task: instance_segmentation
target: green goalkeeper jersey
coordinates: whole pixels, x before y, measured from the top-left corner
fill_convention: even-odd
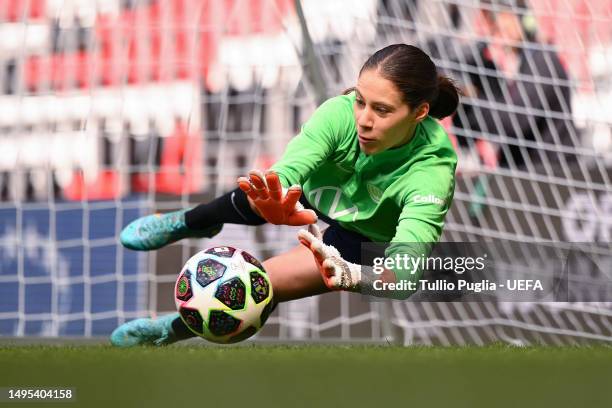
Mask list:
[[[360,151],[353,109],[355,93],[331,98],[321,105],[303,126],[299,135],[292,139],[280,161],[273,166],[285,187],[296,184],[301,185],[307,200],[313,207],[335,220],[344,228],[358,232],[376,242],[407,242],[436,243],[441,235],[445,216],[451,204],[454,191],[454,179],[457,157],[453,147],[444,129],[434,118],[428,117],[418,124],[411,140],[405,145],[372,155],[367,155]]]

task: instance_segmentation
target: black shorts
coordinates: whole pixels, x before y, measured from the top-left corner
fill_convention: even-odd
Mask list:
[[[372,242],[372,240],[359,233],[345,229],[336,221],[323,214],[313,207],[308,203],[303,194],[300,199],[300,203],[306,208],[315,211],[320,219],[330,225],[323,234],[323,242],[327,245],[334,246],[339,252],[344,260],[358,264],[362,264],[362,243],[367,242]]]

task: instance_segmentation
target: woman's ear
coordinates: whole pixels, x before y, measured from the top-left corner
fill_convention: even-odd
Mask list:
[[[417,109],[415,115],[415,120],[419,122],[426,118],[429,112],[430,107],[429,103],[422,103]]]

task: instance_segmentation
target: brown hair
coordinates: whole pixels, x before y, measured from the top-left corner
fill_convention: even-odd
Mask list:
[[[394,83],[402,94],[406,103],[412,108],[416,108],[423,103],[430,103],[429,115],[439,119],[452,115],[457,109],[459,102],[459,92],[452,80],[445,76],[438,74],[436,66],[428,55],[416,46],[403,44],[394,44],[381,49],[368,58],[360,70],[359,75],[365,71],[372,69],[378,70],[382,77]]]

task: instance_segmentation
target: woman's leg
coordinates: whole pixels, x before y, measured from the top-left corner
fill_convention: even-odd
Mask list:
[[[251,208],[245,193],[239,189],[235,189],[207,203],[199,205],[192,209],[185,209],[163,214],[154,214],[139,218],[133,221],[124,228],[120,235],[121,243],[128,248],[136,250],[154,250],[184,238],[212,237],[220,232],[223,224],[228,223],[250,225],[260,225],[266,222],[263,218],[259,217]]]
[[[318,269],[312,253],[302,245],[298,245],[289,251],[277,256],[271,258],[263,262],[264,267],[271,281],[275,300],[277,302],[283,302],[325,293],[330,291],[325,285]]]
[[[267,222],[252,210],[246,195],[241,189],[237,188],[207,203],[201,204],[185,212],[185,222],[188,227],[193,230],[203,230],[211,227],[217,224],[231,223],[232,224],[257,225],[261,225]]]

